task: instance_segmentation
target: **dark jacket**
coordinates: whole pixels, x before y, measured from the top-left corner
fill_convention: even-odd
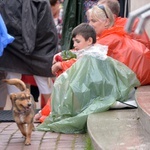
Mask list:
[[[2,57],[0,57],[0,70],[2,70],[19,73],[24,74],[31,74],[35,75],[48,77],[52,76],[51,69],[53,55],[57,53],[57,45],[58,41],[57,32],[55,26],[50,8],[49,0],[10,0],[4,1],[0,0],[0,12],[5,22],[7,28],[10,35],[14,36],[15,39],[13,43],[8,45],[5,49]]]
[[[71,34],[71,33],[74,28],[75,27],[82,22],[83,22],[83,2],[86,0],[65,0],[64,3],[63,7],[64,9],[63,27],[62,32],[62,41],[61,39],[62,50],[67,50],[73,47],[72,39]]]

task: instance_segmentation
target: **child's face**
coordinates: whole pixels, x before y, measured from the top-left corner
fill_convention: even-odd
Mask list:
[[[90,37],[87,41],[83,38],[84,37],[80,35],[76,35],[73,39],[73,43],[75,43],[73,45],[75,50],[80,50],[85,48],[91,45],[92,45],[92,38]]]

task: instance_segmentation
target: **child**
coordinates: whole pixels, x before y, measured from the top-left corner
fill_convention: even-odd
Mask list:
[[[74,50],[72,50],[73,53],[77,53],[77,51],[87,48],[91,46],[95,43],[96,43],[96,33],[94,29],[87,23],[82,23],[73,29],[72,34],[72,38],[74,45]],[[54,63],[52,67],[52,73],[57,76],[58,76],[72,66],[72,64],[76,62],[78,60],[74,58],[73,58],[69,60],[65,61],[58,61],[56,60],[56,56],[60,55],[62,53],[58,53],[54,58]],[[50,99],[42,110],[38,112],[39,113],[35,115],[35,121],[38,121],[43,122],[46,116],[48,116],[50,112]],[[78,59],[78,56],[77,57]]]
[[[78,51],[82,49],[84,49],[90,46],[92,46],[95,42],[96,44],[96,33],[94,29],[89,24],[85,23],[81,23],[81,24],[74,28],[72,32],[72,38],[74,45],[73,43],[74,48],[75,49],[71,51],[74,53],[76,53],[76,51]],[[55,60],[54,63],[52,67],[52,72],[54,75],[58,75],[58,72],[62,71],[61,73],[63,72],[67,69],[76,61],[75,59],[71,59],[67,61],[60,62],[59,60],[57,63],[56,57],[55,55],[55,59],[54,57]],[[67,68],[63,68],[64,64],[65,65],[67,64],[68,67]]]

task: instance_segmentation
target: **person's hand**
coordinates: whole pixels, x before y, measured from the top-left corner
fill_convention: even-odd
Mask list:
[[[60,70],[62,70],[61,62],[57,62],[53,64],[51,69],[53,74],[56,75],[58,74],[56,73]]]

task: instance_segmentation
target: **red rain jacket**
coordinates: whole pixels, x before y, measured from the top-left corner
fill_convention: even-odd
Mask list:
[[[97,43],[105,45],[109,46],[108,47],[108,56],[109,56],[125,64],[126,65],[135,72],[138,78],[142,85],[150,84],[150,50],[142,43],[132,38],[126,33],[125,32],[123,27],[119,26],[115,26],[105,31],[104,31],[101,36],[97,37]]]
[[[138,23],[138,19],[137,18],[134,22],[133,26],[132,27],[132,32],[131,33],[127,33],[131,38],[138,41],[142,43],[147,47],[150,48],[150,40],[146,32],[145,33],[145,29],[142,34],[138,34],[140,35],[134,33],[134,32],[136,28]],[[127,22],[127,18],[125,18],[117,17],[115,21],[114,27],[115,26],[120,26],[125,27],[125,26]]]

